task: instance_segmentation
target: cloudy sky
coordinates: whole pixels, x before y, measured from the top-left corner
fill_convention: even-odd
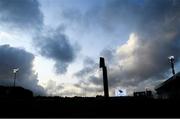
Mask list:
[[[121,89],[126,91],[127,95],[131,95],[135,91],[142,91],[148,89],[153,90],[155,86],[172,76],[168,56],[175,55],[175,69],[177,73],[180,69],[180,19],[180,0],[0,0],[0,85],[13,86],[13,78],[12,69],[16,67],[20,69],[17,75],[16,85],[22,86],[31,90],[37,95],[78,96],[90,96],[103,95],[103,88],[102,71],[99,67],[99,56],[105,57],[108,73],[110,95],[114,97],[116,89]]]

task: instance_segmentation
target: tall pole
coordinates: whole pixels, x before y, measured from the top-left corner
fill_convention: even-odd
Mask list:
[[[109,97],[108,83],[107,69],[105,65],[105,62],[103,57],[100,57],[100,68],[104,69],[103,70],[103,81],[104,91],[104,95],[105,97]]]
[[[173,75],[175,75],[174,63],[174,59],[170,59],[171,61],[171,66]]]
[[[173,76],[175,75],[174,62],[175,59],[174,56],[171,56],[169,57],[170,61],[172,70]]]
[[[103,80],[104,84],[104,91],[105,95],[104,93],[105,97],[109,97],[108,84],[107,70],[106,66],[104,66],[103,69],[103,78],[104,82]]]
[[[15,88],[15,84],[16,76],[16,71],[14,74],[14,86]]]

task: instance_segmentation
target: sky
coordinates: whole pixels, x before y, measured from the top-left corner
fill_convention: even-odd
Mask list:
[[[103,88],[102,69],[99,68],[99,57],[104,57],[108,72],[109,92],[111,96],[115,96],[117,89],[126,92],[124,95],[132,95],[134,91],[154,90],[155,87],[172,76],[170,64],[168,57],[175,56],[175,70],[177,73],[180,69],[180,39],[180,0],[12,0],[0,0],[0,85],[13,86],[13,77],[12,68],[19,68],[16,81],[16,85],[32,90],[36,95],[59,96],[90,96],[103,95]]]

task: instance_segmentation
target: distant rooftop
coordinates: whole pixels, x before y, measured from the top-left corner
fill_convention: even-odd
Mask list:
[[[0,97],[8,97],[6,98],[11,97],[18,97],[16,98],[22,97],[20,98],[28,97],[32,97],[33,96],[33,92],[27,89],[25,89],[21,87],[14,87],[0,86]]]
[[[174,85],[172,86],[176,86],[180,83],[177,82],[180,82],[180,72],[177,73],[173,76],[169,78],[169,79],[157,86],[155,90],[157,90],[165,88],[171,87],[172,83]]]

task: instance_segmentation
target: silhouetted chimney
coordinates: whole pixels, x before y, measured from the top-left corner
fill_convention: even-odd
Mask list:
[[[104,95],[105,97],[109,97],[108,84],[107,70],[105,65],[105,61],[103,57],[100,57],[100,66],[99,64],[100,68],[104,69],[103,70],[103,77],[104,91]]]

